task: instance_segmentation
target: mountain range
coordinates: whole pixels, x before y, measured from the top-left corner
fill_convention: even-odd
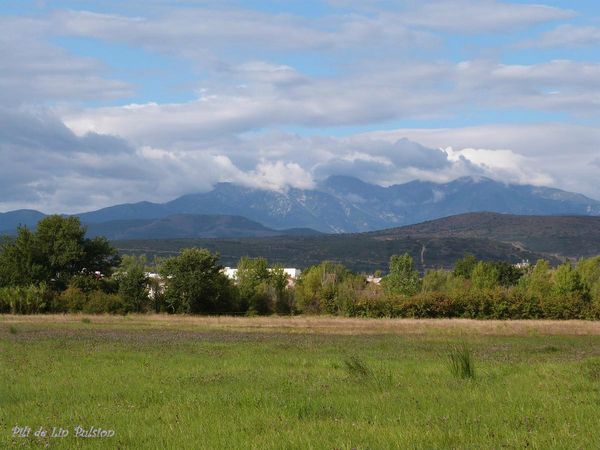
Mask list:
[[[246,236],[285,234],[288,228],[293,235],[301,228],[300,234],[310,233],[310,229],[326,233],[346,233],[370,231],[402,226],[464,213],[484,211],[523,215],[570,215],[593,216],[600,215],[600,202],[581,195],[557,189],[528,185],[507,184],[487,178],[463,177],[447,183],[417,181],[385,187],[364,182],[354,177],[342,176],[330,176],[312,189],[289,188],[283,192],[246,187],[230,183],[218,183],[208,192],[185,195],[165,203],[142,202],[117,205],[78,215],[92,233],[104,234],[114,239],[184,237]],[[19,224],[33,227],[44,215],[38,211],[18,210],[0,214],[0,231],[12,234]],[[238,216],[238,219],[226,219],[222,216]],[[244,226],[240,221],[242,217],[249,221]]]

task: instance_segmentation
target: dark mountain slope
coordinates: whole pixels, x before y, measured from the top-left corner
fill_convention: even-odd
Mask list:
[[[379,269],[386,270],[390,255],[410,252],[420,270],[438,267],[450,267],[466,253],[472,253],[482,259],[507,261],[513,263],[526,259],[533,262],[541,258],[557,263],[566,257],[576,258],[584,256],[600,255],[600,217],[570,216],[520,216],[491,213],[469,213],[426,222],[419,224],[367,233],[341,234],[296,237],[286,236],[266,238],[178,240],[132,241],[120,241],[115,243],[123,253],[147,253],[151,255],[171,255],[186,247],[193,246],[205,247],[221,253],[225,264],[235,264],[242,255],[267,257],[271,261],[302,268],[325,260],[339,261],[355,270],[373,271]]]
[[[295,237],[283,236],[267,238],[223,239],[142,240],[117,241],[113,243],[121,252],[127,254],[145,254],[151,258],[155,256],[171,256],[177,254],[182,248],[195,247],[207,248],[221,254],[222,263],[230,266],[235,265],[242,256],[265,257],[272,263],[280,263],[288,267],[304,268],[326,260],[340,262],[353,270],[371,272],[378,270],[387,270],[390,255],[408,252],[414,257],[417,268],[422,271],[429,268],[450,267],[467,252],[472,253],[482,259],[508,261],[514,263],[527,259],[535,261],[543,255],[516,247],[512,245],[487,239],[461,238],[395,238],[386,240],[376,239],[363,234],[350,234],[348,235],[328,235],[305,237]]]
[[[192,215],[180,214],[158,219],[112,221],[88,224],[88,235],[93,236],[103,235],[112,240],[125,239],[168,239],[187,238],[262,237],[286,235],[314,235],[319,233],[313,230],[307,229],[274,230],[240,216],[216,215]]]
[[[46,215],[38,211],[22,209],[24,210],[17,210],[4,213],[0,213],[0,231],[7,231],[16,230],[19,225],[26,226],[30,228],[35,227],[38,221]]]
[[[415,237],[423,237],[430,236],[464,238],[485,238],[510,243],[524,247],[533,251],[561,255],[567,257],[580,257],[600,254],[600,217],[576,216],[522,216],[493,213],[468,213],[398,228],[384,230],[371,233],[376,239],[393,239],[410,236]]]

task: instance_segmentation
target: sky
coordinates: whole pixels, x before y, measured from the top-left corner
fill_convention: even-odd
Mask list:
[[[407,0],[311,0],[297,1],[105,0],[57,1],[1,0],[0,11],[0,211],[29,208],[48,213],[76,213],[124,202],[169,200],[183,194],[210,190],[215,183],[226,181],[266,189],[313,188],[328,175],[351,175],[383,186],[417,179],[444,182],[463,176],[488,177],[508,183],[552,186],[600,199],[600,5],[597,1]]]

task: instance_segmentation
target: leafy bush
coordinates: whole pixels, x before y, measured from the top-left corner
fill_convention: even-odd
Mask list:
[[[93,291],[87,295],[86,301],[83,307],[82,311],[86,313],[97,314],[103,313],[120,314],[127,312],[127,309],[124,301],[118,294],[109,294],[102,291]]]
[[[412,297],[406,298],[395,298],[394,316],[420,318],[457,317],[462,316],[462,311],[457,308],[457,304],[447,293],[435,291],[437,292],[423,292]]]
[[[69,286],[67,289],[60,294],[60,301],[62,305],[64,305],[65,310],[69,312],[81,312],[84,308],[87,301],[87,296],[84,291],[77,287],[73,286]]]
[[[381,289],[368,287],[357,293],[354,303],[348,302],[346,306],[346,315],[357,317],[371,317],[375,318],[390,317],[399,317],[397,309],[398,302],[393,298],[383,293]]]
[[[591,305],[587,297],[578,292],[569,292],[562,294],[554,293],[541,299],[540,304],[543,317],[549,319],[583,319],[590,318],[591,309]]]

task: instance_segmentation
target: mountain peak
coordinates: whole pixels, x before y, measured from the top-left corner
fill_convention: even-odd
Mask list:
[[[363,181],[356,177],[348,175],[330,175],[319,184],[319,186],[344,186],[348,187],[350,186],[355,187],[372,186],[376,186]]]

